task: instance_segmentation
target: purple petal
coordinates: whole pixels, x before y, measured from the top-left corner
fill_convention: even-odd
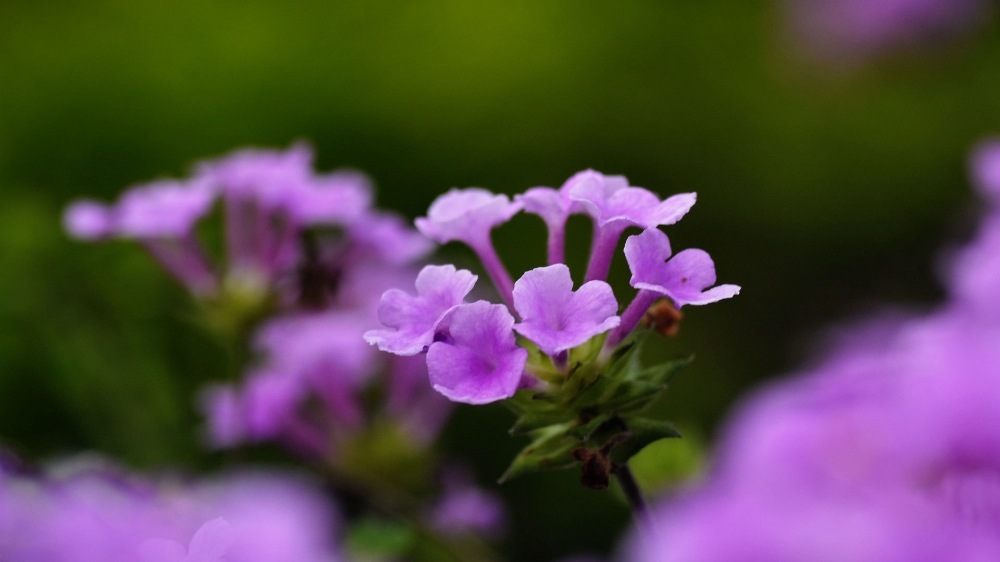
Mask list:
[[[363,335],[371,323],[367,315],[336,311],[313,314],[301,314],[275,319],[264,325],[256,336],[256,346],[266,352],[270,369],[284,373],[294,378],[306,378],[318,375],[338,378],[350,385],[361,384],[371,372],[376,358],[373,350],[362,343]]]
[[[638,235],[630,237],[626,242],[625,249],[626,258],[632,271],[631,285],[636,288],[655,292],[670,297],[678,308],[686,304],[701,305],[732,297],[739,293],[740,287],[733,285],[723,285],[705,290],[716,282],[714,263],[706,252],[696,249],[685,250],[664,263],[670,255],[670,248],[667,236],[656,228],[651,228]]]
[[[475,303],[458,306],[448,316],[442,326],[448,330],[452,342],[436,342],[430,346],[427,357],[430,380],[433,387],[452,401],[474,404],[483,404],[511,397],[516,391],[521,381],[528,352],[516,346],[513,331],[514,319],[505,306],[479,301]]]
[[[74,238],[87,241],[99,239],[107,236],[112,232],[113,226],[109,208],[100,202],[89,200],[79,200],[68,206],[63,217],[64,228]]]
[[[266,209],[293,206],[297,197],[311,181],[313,156],[311,148],[302,142],[284,151],[256,149],[239,150],[217,159],[200,163],[196,168],[198,176],[219,187],[227,198],[255,201]]]
[[[399,355],[414,355],[421,352],[433,342],[435,329],[446,314],[464,301],[465,296],[469,293],[477,280],[477,276],[466,270],[457,270],[453,265],[425,266],[418,276],[416,282],[417,293],[415,297],[397,289],[389,290],[383,295],[378,311],[380,321],[390,329],[372,330],[363,335],[368,344],[378,345],[379,349]]]
[[[1000,199],[1000,139],[991,139],[980,144],[973,153],[970,163],[971,173],[974,185],[985,195],[996,201]]]
[[[408,264],[426,257],[435,248],[434,243],[416,231],[400,216],[390,213],[369,213],[363,215],[350,226],[350,237],[362,246],[364,252],[372,248],[379,257],[391,264]]]
[[[216,194],[207,183],[198,181],[186,182],[163,180],[134,187],[124,192],[117,202],[109,207],[93,201],[86,200],[75,203],[67,209],[64,219],[65,225],[70,234],[80,239],[89,240],[109,236],[139,239],[168,238],[180,238],[190,234],[195,223],[210,211]]]
[[[586,212],[592,216],[598,226],[602,228],[613,225],[623,229],[628,226],[636,226],[646,229],[656,226],[674,224],[688,212],[695,202],[697,196],[693,193],[679,194],[661,202],[658,196],[646,189],[629,186],[626,178],[622,176],[604,176],[595,172],[598,177],[590,178],[586,181],[581,181],[568,190],[570,199],[579,203]]]
[[[476,188],[453,189],[437,198],[429,208],[427,217],[418,218],[415,222],[419,231],[427,237],[440,243],[446,243],[452,241],[461,241],[475,248],[489,242],[489,233],[495,226],[509,221],[512,216],[521,210],[522,204],[518,202],[511,202],[507,195],[496,195],[484,189]]]
[[[278,437],[296,416],[300,405],[306,394],[303,382],[292,377],[271,373],[260,373],[252,376],[245,386],[243,399],[246,409],[248,434],[251,438],[257,441],[269,440]]]
[[[289,201],[290,211],[302,224],[309,225],[321,224],[326,225],[347,225],[360,218],[372,206],[372,187],[369,178],[360,172],[348,171],[340,171],[314,178],[304,185],[303,189],[297,191],[294,198]]]
[[[198,529],[191,540],[188,556],[192,561],[203,562],[217,562],[228,552],[234,541],[234,532],[232,526],[224,519],[220,517],[207,522]]]
[[[489,536],[496,536],[504,527],[506,515],[502,501],[495,495],[482,490],[473,485],[447,487],[442,498],[431,514],[434,528],[445,535],[460,535],[466,533],[477,533]]]
[[[200,181],[184,182],[164,180],[133,188],[125,192],[115,206],[115,230],[118,235],[131,238],[180,237],[191,232],[195,222],[208,213],[215,199],[215,192],[208,184]]]
[[[547,187],[538,187],[527,190],[524,194],[515,195],[515,202],[520,203],[526,212],[538,215],[551,227],[562,225],[570,214],[569,210],[572,202],[558,190]]]
[[[202,412],[206,415],[208,424],[208,440],[213,447],[222,448],[231,447],[241,442],[246,436],[245,412],[235,389],[230,385],[213,385],[203,390],[199,400]]]
[[[138,548],[138,554],[140,562],[186,562],[186,550],[183,545],[175,541],[157,538],[144,541]]]
[[[535,343],[547,354],[552,356],[582,344],[591,338],[617,326],[620,320],[617,316],[618,304],[610,286],[602,281],[593,281],[586,283],[574,293],[569,268],[562,263],[527,271],[516,283],[513,291],[515,306],[523,321],[513,328]]]

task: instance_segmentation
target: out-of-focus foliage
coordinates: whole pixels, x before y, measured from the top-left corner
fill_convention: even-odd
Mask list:
[[[930,257],[941,242],[966,230],[958,213],[968,201],[963,158],[973,141],[1000,128],[1000,32],[991,25],[943,49],[893,57],[862,67],[832,69],[802,61],[782,30],[781,7],[762,1],[406,3],[289,1],[140,3],[115,0],[35,2],[10,0],[0,5],[0,439],[34,458],[94,447],[142,467],[164,464],[207,466],[199,445],[192,393],[203,381],[224,377],[224,357],[191,321],[185,297],[138,248],[122,243],[84,246],[70,242],[59,229],[59,210],[71,198],[87,194],[110,198],[130,183],[182,173],[191,161],[247,144],[281,146],[302,137],[316,144],[320,170],[347,165],[368,171],[380,185],[380,204],[416,216],[447,187],[476,185],[507,193],[560,182],[584,167],[620,174],[663,195],[697,190],[700,202],[686,219],[669,230],[675,248],[703,247],[715,258],[721,278],[744,287],[738,299],[688,313],[679,336],[650,351],[663,357],[698,354],[657,411],[709,433],[732,399],[755,380],[783,369],[794,361],[787,342],[794,335],[873,300],[926,301],[937,296]],[[572,552],[609,549],[628,513],[611,495],[581,490],[575,478],[558,473],[530,476],[502,487],[513,510],[507,552],[512,560],[541,560]],[[447,446],[474,459],[481,478],[496,478],[523,443],[505,434],[512,419],[500,408],[460,409],[448,434]],[[543,225],[534,217],[520,216],[494,235],[514,275],[543,263]],[[581,272],[589,235],[575,221],[568,252],[573,269]],[[627,269],[622,259],[612,267],[615,289],[627,291]]]

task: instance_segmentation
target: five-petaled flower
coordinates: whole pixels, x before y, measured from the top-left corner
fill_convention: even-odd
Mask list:
[[[522,319],[513,329],[533,342],[545,353],[554,358],[566,351],[582,344],[597,335],[608,331],[617,326],[620,320],[617,315],[618,305],[610,285],[602,281],[589,281],[574,292],[569,268],[562,263],[527,271],[515,284],[513,293],[515,306]]]

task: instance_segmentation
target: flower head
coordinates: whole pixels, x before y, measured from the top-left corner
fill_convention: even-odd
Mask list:
[[[461,305],[450,312],[442,323],[441,329],[446,334],[443,340],[432,344],[428,351],[427,358],[430,381],[434,388],[453,401],[474,404],[483,404],[511,397],[520,386],[528,354],[527,350],[517,347],[513,331],[514,319],[504,306],[479,301],[474,303]]]
[[[734,296],[739,293],[740,287],[735,285],[722,285],[709,289],[716,281],[714,263],[706,252],[696,249],[685,250],[671,258],[671,249],[667,235],[655,228],[651,228],[638,235],[629,237],[625,245],[625,255],[632,273],[630,284],[638,289],[651,291],[669,297],[679,309],[686,304],[700,305],[707,304]]]
[[[610,330],[619,324],[618,305],[611,287],[603,281],[591,281],[584,284],[574,293],[569,268],[562,263],[527,271],[515,284],[513,293],[515,306],[523,321],[513,327],[517,332],[537,344],[542,351],[551,356],[582,344],[594,336]]]
[[[452,265],[439,266],[425,266],[416,279],[417,296],[412,296],[398,289],[389,290],[382,297],[378,312],[380,321],[389,328],[369,331],[365,335],[365,340],[383,350],[400,355],[413,355],[421,352],[433,343],[436,329],[446,314],[462,303],[475,284],[477,277],[466,270],[458,270]]]

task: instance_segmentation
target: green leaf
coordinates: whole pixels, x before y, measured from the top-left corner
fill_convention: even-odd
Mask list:
[[[534,435],[535,440],[519,453],[499,480],[501,484],[521,475],[533,472],[571,467],[576,461],[572,458],[571,451],[581,445],[580,441],[566,432],[573,427],[569,424],[562,424],[537,431]]]
[[[526,434],[549,426],[569,422],[575,414],[574,412],[562,409],[548,411],[524,413],[515,423],[508,432],[513,435]]]
[[[663,385],[669,384],[678,373],[693,362],[694,356],[692,356],[682,359],[671,361],[639,371],[635,376],[636,380],[647,381],[654,384]]]
[[[624,463],[648,445],[661,439],[668,438],[680,438],[681,434],[677,430],[670,422],[637,417],[630,417],[624,419],[632,436],[628,440],[615,447],[611,452],[611,461],[617,463]]]
[[[585,424],[577,426],[567,431],[567,434],[572,436],[581,441],[589,440],[594,433],[603,425],[609,421],[612,417],[610,414],[602,414],[595,417]]]

